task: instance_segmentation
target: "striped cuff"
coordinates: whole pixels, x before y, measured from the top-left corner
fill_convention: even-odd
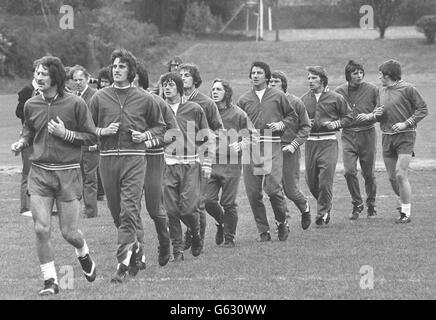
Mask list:
[[[283,131],[285,129],[285,125],[281,120],[279,123],[280,127],[280,131]]]
[[[146,131],[144,132],[145,136],[145,140],[152,140],[153,138],[153,137],[150,131]]]
[[[147,148],[151,148],[156,147],[160,145],[159,140],[156,138],[154,138],[150,140],[147,140],[144,142]]]
[[[296,140],[294,140],[290,143],[294,148],[296,151],[298,149],[300,145],[299,144]]]
[[[337,129],[341,127],[341,123],[340,120],[335,120],[337,121],[333,121],[333,123],[335,127],[335,129]]]
[[[96,130],[96,132],[98,136],[102,136],[102,132],[103,128],[101,128],[97,127]]]
[[[203,163],[201,167],[204,172],[206,172],[210,173],[212,171],[212,167],[210,163],[209,164]]]
[[[74,141],[76,134],[75,136],[75,132],[67,129],[65,129],[65,134],[63,139],[68,142],[72,143]]]
[[[409,126],[409,127],[413,127],[415,126],[415,122],[413,118],[410,118],[405,121]]]

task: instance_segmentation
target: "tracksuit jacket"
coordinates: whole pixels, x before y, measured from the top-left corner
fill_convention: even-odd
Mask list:
[[[378,105],[378,88],[374,85],[370,83],[364,82],[358,86],[354,88],[349,86],[348,82],[337,87],[335,91],[343,96],[348,103],[352,111],[353,117],[354,118],[361,113],[369,114],[373,112],[376,105]],[[374,118],[364,122],[358,122],[354,120],[347,128],[344,128],[344,130],[357,132],[370,129],[375,127],[376,119]]]
[[[298,121],[293,123],[285,130],[281,138],[282,144],[292,144],[295,149],[299,148],[308,138],[311,127],[310,120],[309,120],[305,106],[301,99],[289,93],[286,93],[286,97],[287,96],[298,117]]]
[[[64,92],[62,96],[57,95],[51,103],[46,102],[43,95],[38,95],[31,98],[24,105],[24,122],[22,138],[27,145],[33,144],[33,152],[30,159],[33,163],[47,170],[57,170],[75,168],[80,168],[81,145],[94,145],[97,141],[96,129],[84,100],[73,94]],[[52,120],[58,122],[57,116],[63,121],[66,129],[65,137],[61,138],[48,133],[48,123]]]
[[[133,86],[125,89],[119,89],[112,86],[99,90],[92,98],[90,104],[90,108],[95,123],[97,127],[97,133],[100,137],[101,144],[100,151],[101,156],[118,155],[145,155],[145,143],[136,143],[132,141],[130,129],[142,132],[146,132],[148,140],[155,138],[162,139],[166,127],[159,107],[155,100],[150,96],[146,95],[137,88]],[[107,127],[114,122],[120,122],[119,130],[115,135],[107,136],[101,136],[101,129]]]
[[[327,86],[322,93],[317,103],[315,95],[311,90],[301,97],[308,113],[309,118],[314,120],[309,137],[319,137],[332,135],[342,127],[347,127],[353,122],[353,117],[350,109],[345,99],[338,93],[330,91]],[[330,130],[322,124],[328,121],[334,121],[337,128]]]
[[[392,86],[380,88],[380,105],[384,107],[383,115],[376,120],[380,122],[380,127],[383,134],[395,134],[391,127],[398,122],[406,122],[409,126],[401,132],[414,131],[416,130],[417,124],[421,120],[428,115],[428,109],[425,102],[417,90],[410,84],[401,80]]]
[[[245,111],[250,119],[253,123],[256,129],[258,129],[260,134],[260,142],[265,141],[280,142],[284,131],[278,131],[272,132],[272,135],[266,135],[265,130],[270,128],[266,125],[275,122],[283,122],[285,126],[285,130],[290,127],[296,125],[297,121],[297,116],[286,95],[282,92],[276,89],[267,87],[262,98],[261,102],[254,89],[250,90],[241,96],[237,104],[241,109]]]

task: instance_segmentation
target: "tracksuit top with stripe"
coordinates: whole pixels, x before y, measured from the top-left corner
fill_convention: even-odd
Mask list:
[[[281,121],[285,125],[285,129],[292,126],[295,126],[297,122],[297,116],[287,97],[283,92],[276,89],[267,87],[264,93],[261,102],[253,88],[241,96],[237,104],[242,110],[246,112],[249,118],[253,123],[255,127],[260,133],[260,142],[264,141],[281,142],[281,137],[285,131],[274,131],[271,135],[267,133],[269,129],[268,124]]]
[[[380,122],[380,127],[383,134],[396,134],[392,129],[393,125],[399,122],[406,122],[409,127],[397,133],[404,132],[415,131],[418,122],[428,115],[428,109],[425,102],[417,90],[410,84],[400,80],[396,84],[386,87],[382,87],[379,92],[380,98],[380,105],[384,107],[384,111],[381,117],[376,120]]]
[[[209,129],[204,111],[198,104],[187,100],[185,103],[180,103],[177,112],[175,115],[179,129],[178,133],[173,142],[165,147],[165,158],[167,163],[193,164],[201,160],[198,153],[198,149],[205,144],[209,136]],[[211,168],[211,161],[204,161],[207,159],[203,159],[202,167],[206,167]],[[201,129],[204,135],[197,135]],[[170,111],[174,113],[172,109]]]
[[[223,124],[217,107],[214,101],[209,97],[199,91],[196,88],[186,100],[194,102],[198,104],[202,107],[206,117],[208,123],[209,129],[215,132],[218,130],[223,128]]]
[[[315,95],[311,90],[304,94],[301,98],[306,108],[309,118],[314,119],[309,137],[318,138],[324,136],[332,136],[341,128],[349,126],[353,120],[352,112],[347,102],[343,96],[338,93],[331,91],[326,87],[321,94],[317,102]],[[336,128],[334,129],[329,129],[322,124],[328,121],[335,122]]]
[[[286,97],[287,96],[291,105],[295,110],[298,117],[298,122],[294,123],[290,127],[286,128],[281,139],[283,144],[292,144],[294,147],[296,149],[304,143],[307,139],[311,130],[311,126],[309,118],[304,104],[301,99],[289,93],[286,93]]]
[[[49,104],[42,94],[30,98],[24,105],[24,121],[22,137],[25,144],[33,144],[33,151],[29,159],[37,166],[49,170],[63,170],[67,169],[80,168],[81,145],[94,145],[97,141],[96,129],[85,101],[76,95],[64,92],[62,96],[57,95]],[[58,123],[57,116],[64,122],[66,130],[65,136],[62,138],[49,133],[48,130],[48,123],[52,120]]]
[[[153,137],[151,141],[153,145],[151,148],[146,148],[146,155],[164,154],[164,146],[172,142],[173,142],[172,135],[173,130],[179,130],[177,122],[175,116],[173,112],[167,103],[159,96],[155,94],[151,93],[151,94],[144,90],[144,93],[149,95],[156,101],[159,106],[162,116],[166,126],[166,134],[159,138]]]
[[[371,114],[374,110],[378,104],[378,89],[375,85],[366,82],[362,82],[359,86],[355,87],[351,87],[347,82],[337,87],[335,91],[340,94],[345,98],[349,105],[352,111],[353,118],[362,113],[367,114]],[[370,129],[375,127],[376,119],[374,118],[363,122],[359,122],[354,120],[351,125],[343,129],[346,131],[351,131],[358,132]]]
[[[111,86],[99,90],[92,98],[89,106],[95,123],[97,128],[97,133],[100,137],[101,145],[100,152],[101,156],[126,155],[132,155],[145,156],[145,143],[136,143],[132,141],[130,130],[135,130],[141,132],[145,132],[148,140],[155,138],[162,139],[165,131],[165,126],[159,106],[153,98],[149,95],[144,94],[141,90],[133,86],[121,89]],[[114,122],[120,122],[119,129],[115,135],[105,136],[101,136],[101,129],[107,127]]]
[[[225,129],[227,133],[225,141],[221,136],[217,139],[216,163],[222,164],[223,159],[225,156],[228,163],[234,153],[228,145],[231,143],[245,141],[247,145],[251,143],[251,140],[256,140],[257,131],[245,112],[235,104],[231,103],[227,108],[218,109]],[[238,154],[238,163],[241,163],[242,149]],[[237,138],[232,134],[241,133],[244,135],[239,134]],[[239,132],[245,128],[247,132]],[[234,133],[228,133],[231,129]]]

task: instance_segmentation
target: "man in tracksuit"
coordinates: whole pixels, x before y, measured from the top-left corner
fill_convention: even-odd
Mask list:
[[[263,62],[256,61],[251,65],[249,74],[253,87],[240,98],[237,104],[241,109],[245,111],[260,135],[260,150],[263,155],[263,169],[259,170],[261,163],[257,163],[257,160],[243,166],[243,175],[247,195],[260,236],[259,241],[271,241],[270,230],[266,213],[266,209],[262,199],[263,189],[268,194],[274,213],[278,230],[278,237],[280,241],[284,241],[288,238],[289,230],[287,219],[287,208],[281,184],[282,180],[283,153],[281,149],[281,137],[286,128],[295,125],[297,118],[296,113],[285,94],[281,91],[268,87],[268,83],[271,77],[271,72],[269,66]]]
[[[200,236],[199,214],[197,209],[201,194],[200,185],[200,177],[209,178],[211,173],[211,159],[200,158],[199,149],[211,142],[209,129],[204,111],[198,104],[191,101],[182,102],[183,88],[183,80],[177,73],[166,73],[161,77],[165,98],[176,118],[180,130],[172,136],[176,140],[165,148],[165,156],[166,166],[164,176],[164,204],[169,218],[170,236],[172,241],[174,262],[184,261],[184,247],[181,221],[189,228],[192,236],[191,253],[195,257],[201,254],[203,243]]]
[[[417,123],[428,115],[428,109],[425,102],[419,93],[412,85],[401,80],[401,66],[399,62],[395,60],[389,60],[380,65],[379,70],[379,76],[383,87],[380,89],[380,105],[374,112],[377,119],[380,123],[382,134],[383,157],[391,185],[395,193],[399,197],[400,205],[398,209],[400,215],[395,222],[401,224],[410,222],[411,208],[411,187],[408,178],[408,169],[411,159],[414,154],[413,150],[416,138],[416,133]]]
[[[218,108],[227,134],[222,139],[218,139],[217,143],[218,145],[215,162],[212,166],[212,172],[211,176],[207,182],[205,193],[205,207],[207,212],[215,219],[217,227],[217,231],[215,239],[218,246],[224,242],[224,247],[231,248],[235,246],[234,237],[235,239],[238,218],[236,198],[237,197],[241,175],[242,163],[241,159],[242,151],[248,148],[251,143],[252,137],[256,132],[256,130],[245,112],[232,103],[232,98],[233,92],[227,80],[215,79],[211,92],[212,97]],[[218,197],[221,190],[221,198]]]
[[[191,101],[197,103],[202,107],[207,119],[209,128],[211,130],[216,134],[218,134],[218,130],[223,129],[223,124],[217,107],[214,101],[208,96],[202,93],[198,89],[202,82],[198,66],[191,63],[184,63],[179,66],[179,72],[184,84],[184,92],[183,101]],[[205,200],[204,193],[208,179],[201,178],[201,188],[202,194],[200,199],[198,211],[200,216],[200,235],[203,242],[204,242],[206,227]],[[191,240],[189,228],[185,234],[185,250],[189,249]]]
[[[343,96],[328,89],[328,79],[325,69],[319,66],[307,67],[308,75],[309,91],[301,97],[312,123],[311,131],[305,146],[305,158],[306,180],[310,191],[317,201],[317,210],[316,223],[318,226],[327,225],[330,220],[332,198],[333,182],[338,156],[338,144],[336,136],[336,132],[342,127],[350,125],[353,120],[351,110]]]
[[[297,206],[301,214],[301,226],[305,231],[311,224],[310,208],[308,200],[300,190],[299,186],[300,166],[301,151],[300,147],[308,138],[311,127],[310,121],[308,117],[306,109],[302,101],[294,95],[287,92],[287,79],[285,74],[280,71],[273,71],[269,84],[270,88],[275,88],[284,92],[288,98],[290,103],[297,113],[298,121],[295,125],[287,128],[281,138],[282,142],[283,160],[283,175],[282,182],[285,195]]]
[[[154,100],[132,85],[136,72],[136,58],[128,51],[123,49],[113,51],[111,58],[114,84],[98,91],[91,100],[90,107],[101,143],[100,153],[101,157],[100,164],[103,185],[107,198],[108,206],[118,231],[117,270],[110,281],[114,283],[120,283],[125,280],[130,267],[131,274],[136,275],[138,268],[136,261],[136,253],[138,245],[137,226],[139,219],[139,208],[145,175],[145,141],[151,140],[153,136],[160,137],[164,134],[165,127],[159,107]]]
[[[90,115],[85,102],[73,94],[65,93],[65,68],[58,57],[46,56],[38,60],[35,77],[40,94],[29,99],[24,106],[24,122],[22,135],[19,141],[11,145],[11,150],[17,154],[26,146],[33,145],[33,149],[29,159],[32,163],[28,179],[28,186],[31,202],[31,208],[36,236],[37,251],[44,280],[44,287],[38,294],[43,295],[53,295],[59,292],[58,280],[54,262],[54,252],[50,242],[52,209],[55,201],[57,208],[61,232],[64,239],[74,247],[86,279],[91,282],[95,280],[96,276],[95,262],[90,258],[88,246],[81,231],[77,229],[78,221],[80,214],[80,200],[82,196],[82,184],[80,170],[81,145],[94,145],[97,141],[96,129]]]
[[[376,143],[375,118],[373,112],[378,102],[378,88],[374,85],[364,81],[364,77],[365,73],[362,65],[350,59],[345,68],[345,77],[347,82],[337,87],[335,91],[341,94],[347,101],[352,110],[354,120],[351,125],[342,130],[343,161],[345,172],[345,177],[352,200],[353,209],[350,218],[352,220],[356,220],[364,208],[357,175],[357,160],[359,159],[362,175],[365,181],[365,188],[367,196],[366,204],[367,206],[367,216],[372,217],[376,215],[376,180],[375,175]]]
[[[98,184],[97,173],[100,157],[97,144],[93,146],[82,146],[81,168],[83,180],[83,186],[84,216],[88,218],[92,218],[97,217],[98,213],[97,200],[97,192]],[[79,65],[75,65],[71,70],[72,77],[76,85],[77,90],[76,94],[85,100],[86,104],[89,105],[90,100],[97,90],[88,86],[89,74],[85,68]]]
[[[164,137],[158,138],[154,137],[150,140],[145,141],[146,147],[146,171],[144,185],[145,202],[147,211],[154,222],[157,233],[159,243],[158,252],[159,252],[158,259],[159,265],[163,266],[167,264],[170,258],[171,252],[171,246],[168,225],[168,217],[163,206],[163,176],[165,167],[164,150],[164,146],[171,142],[171,139],[165,141]],[[143,89],[143,93],[152,97],[159,105],[166,128],[166,135],[177,134],[178,126],[173,112],[168,105],[162,98],[155,94],[150,94],[146,89],[149,85],[148,73],[143,62],[138,60],[137,73],[134,83],[138,88]],[[142,220],[140,219],[137,231],[138,239],[141,244],[136,258],[139,259],[138,263],[141,267],[139,268],[145,268],[145,255],[143,251],[144,233]]]

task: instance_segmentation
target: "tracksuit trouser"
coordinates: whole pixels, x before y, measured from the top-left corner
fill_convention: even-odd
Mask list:
[[[123,262],[126,258],[128,253],[136,242],[138,242],[137,227],[140,221],[140,203],[145,175],[145,156],[119,155],[121,156],[101,156],[100,163],[101,175],[104,189],[106,193],[108,206],[118,232],[118,238],[117,242],[118,246],[116,255],[119,263]]]
[[[201,193],[200,188],[200,164],[196,162],[189,164],[182,164],[166,165],[164,176],[164,204],[169,220],[169,230],[173,248],[173,253],[178,253],[183,252],[184,245],[183,242],[183,235],[181,221],[190,228],[192,233],[198,233],[200,228],[199,222],[198,205]]]
[[[282,179],[283,189],[286,196],[289,200],[292,200],[302,214],[307,208],[307,199],[301,191],[299,187],[300,171],[300,165],[301,151],[299,147],[294,153],[287,152],[283,152],[283,175]]]
[[[83,185],[84,214],[89,217],[95,217],[98,215],[97,198],[97,186],[98,188],[97,172],[99,165],[100,155],[99,151],[88,151],[82,149],[80,166],[81,166]]]
[[[205,206],[206,210],[216,221],[220,225],[224,224],[224,233],[225,239],[233,240],[236,234],[236,229],[238,220],[236,199],[241,175],[241,165],[237,164],[214,164],[212,167],[212,171],[211,176],[208,180],[205,192]],[[221,198],[219,198],[219,193],[222,189]]]
[[[267,232],[270,229],[266,213],[266,209],[263,200],[263,195],[262,191],[264,190],[269,197],[276,221],[281,224],[286,221],[287,207],[281,184],[282,179],[283,153],[279,142],[271,143],[270,154],[264,154],[264,167],[268,168],[268,174],[256,174],[256,168],[253,163],[249,164],[243,166],[243,175],[246,192],[254,217],[259,233]],[[263,145],[260,150],[266,150]]]
[[[332,205],[332,197],[333,183],[338,157],[338,140],[322,140],[318,141],[308,140],[305,146],[306,181],[309,189],[312,194],[317,201],[317,218],[323,217],[325,213],[330,212]]]
[[[157,233],[160,248],[163,250],[169,250],[170,242],[168,222],[168,217],[163,206],[163,179],[165,164],[164,155],[162,151],[155,154],[148,154],[145,156],[146,160],[146,167],[144,185],[144,193],[146,208],[147,212],[154,222]],[[137,230],[138,240],[142,246],[144,243],[144,229],[141,217],[140,217]]]
[[[367,198],[366,203],[368,207],[374,207],[376,198],[376,184],[375,171],[376,149],[376,132],[375,127],[367,130],[356,132],[345,130],[342,131],[343,160],[345,172],[345,177],[352,200],[352,205],[357,206],[363,204],[362,198],[359,185],[357,165],[357,160],[359,160],[362,175],[364,179]]]

